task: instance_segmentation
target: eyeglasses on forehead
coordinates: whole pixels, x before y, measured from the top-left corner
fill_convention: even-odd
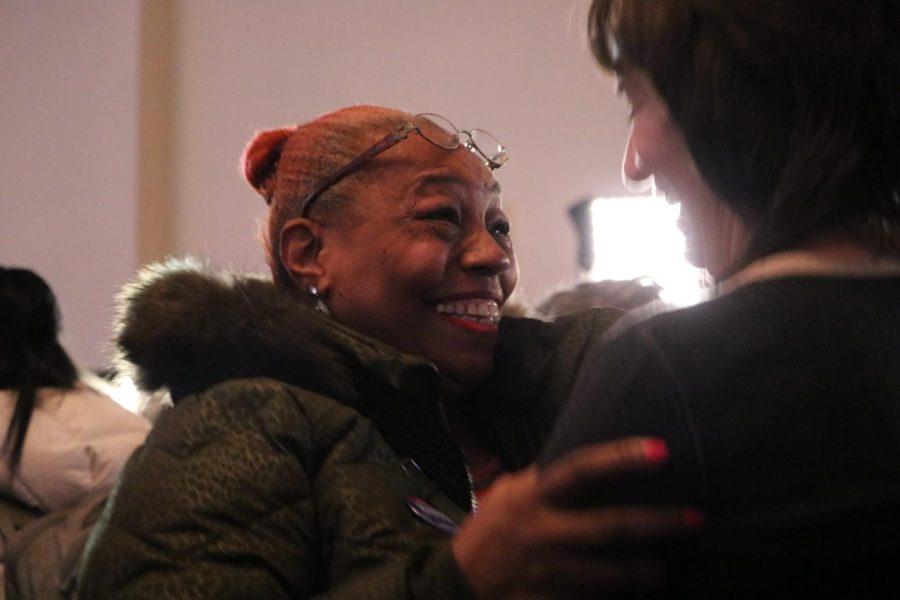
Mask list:
[[[417,134],[436,146],[452,151],[461,145],[480,157],[489,169],[494,170],[506,163],[508,159],[505,147],[490,133],[481,129],[459,130],[447,118],[431,113],[422,113],[416,115],[408,122],[383,138],[361,153],[342,167],[321,181],[303,201],[301,212],[301,217],[307,217],[313,205],[323,193],[365,163],[399,143],[413,133]]]

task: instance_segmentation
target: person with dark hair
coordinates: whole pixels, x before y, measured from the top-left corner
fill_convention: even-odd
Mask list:
[[[27,269],[0,267],[0,418],[0,425],[5,431],[0,468],[0,492],[42,512],[70,507],[95,489],[110,488],[131,451],[141,443],[149,429],[149,423],[81,382],[77,368],[59,342],[59,311],[53,291],[40,276]]]
[[[34,409],[38,387],[72,388],[78,377],[76,368],[57,340],[59,313],[52,291],[40,277],[28,270],[0,268],[0,304],[4,317],[0,325],[0,340],[4,341],[0,349],[0,388],[17,391],[3,446],[11,473],[15,472],[19,466],[26,433]]]
[[[615,72],[631,107],[631,132],[625,148],[623,172],[632,181],[651,178],[679,208],[689,261],[706,268],[717,281],[717,295],[703,304],[650,317],[588,351],[567,406],[540,460],[547,466],[580,446],[631,434],[664,438],[672,456],[667,467],[653,477],[596,490],[584,500],[590,506],[629,501],[697,504],[707,517],[703,534],[667,547],[670,598],[887,598],[900,592],[900,291],[900,0],[741,0],[595,0],[589,14],[593,51],[603,67]]]
[[[566,498],[585,481],[605,481],[622,472],[650,468],[665,460],[665,449],[654,440],[635,438],[593,448],[540,476],[532,464],[571,384],[574,365],[590,337],[607,329],[619,313],[600,310],[552,324],[500,316],[519,273],[494,171],[507,160],[504,147],[483,129],[460,130],[442,116],[357,105],[329,113],[303,125],[260,132],[244,153],[244,176],[270,207],[264,243],[274,279],[218,273],[192,260],[150,267],[125,291],[117,341],[124,362],[144,390],[169,390],[175,407],[163,412],[143,448],[134,455],[89,544],[79,588],[79,598],[328,598],[441,599],[520,597],[524,594],[649,585],[655,565],[641,561],[607,561],[603,550],[611,545],[682,533],[693,525],[692,514],[675,507],[567,510]],[[505,560],[489,573],[482,568],[500,555]]]
[[[86,512],[104,500],[131,452],[142,443],[151,425],[87,384],[59,341],[60,315],[55,296],[46,281],[29,269],[0,267],[0,426],[5,434],[0,462],[0,557],[6,567],[6,588],[11,597],[54,597],[74,580],[75,562],[88,530],[69,519],[69,512]],[[28,518],[23,518],[22,507],[29,509]],[[35,594],[23,593],[29,589],[42,591]]]

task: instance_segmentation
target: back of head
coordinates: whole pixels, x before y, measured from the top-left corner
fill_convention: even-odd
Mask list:
[[[877,238],[884,250],[900,253],[900,0],[678,0],[595,0],[591,9],[590,31],[594,53],[603,66],[620,71],[636,68],[646,71],[684,136],[700,171],[713,190],[755,230],[746,261],[799,244],[816,234],[839,226],[871,242]]]
[[[299,216],[303,202],[319,182],[333,174],[378,140],[409,121],[413,115],[397,110],[370,106],[354,106],[331,112],[303,125],[281,128],[258,132],[248,144],[243,157],[243,171],[248,182],[264,199],[270,208],[267,226],[263,235],[267,259],[276,282],[280,287],[291,288],[291,278],[280,263],[278,249],[281,230],[289,219]],[[348,218],[347,206],[358,194],[377,167],[377,163],[369,163],[322,194],[313,212],[317,220]]]
[[[27,269],[0,267],[0,313],[3,317],[0,321],[0,387],[9,388],[11,380],[21,368],[21,361],[27,353],[41,353],[41,349],[56,344],[59,327],[59,311],[55,297],[51,289],[41,277]]]

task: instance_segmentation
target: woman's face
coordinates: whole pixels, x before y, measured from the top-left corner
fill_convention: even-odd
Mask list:
[[[320,253],[327,304],[336,320],[407,353],[422,356],[435,363],[444,378],[463,391],[486,376],[491,370],[498,329],[499,311],[517,283],[518,272],[507,219],[501,208],[500,187],[479,158],[464,148],[449,151],[431,144],[417,135],[412,135],[376,159],[381,165],[377,182],[367,186],[353,202],[349,220],[324,228]]]
[[[623,163],[623,176],[629,180],[642,181],[653,177],[657,188],[664,193],[669,201],[680,203],[679,229],[684,233],[686,241],[686,258],[691,264],[708,270],[713,277],[719,277],[739,258],[745,247],[747,231],[745,225],[705,182],[696,165],[679,128],[671,119],[665,102],[656,92],[649,78],[642,71],[632,70],[621,77],[620,84],[631,106],[631,131],[626,145]]]

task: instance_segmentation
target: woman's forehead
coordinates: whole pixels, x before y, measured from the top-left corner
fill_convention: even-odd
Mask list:
[[[500,184],[492,177],[485,179],[474,180],[464,174],[447,169],[428,169],[418,172],[414,178],[412,187],[413,191],[427,192],[437,188],[456,188],[469,190],[474,189],[487,195],[499,196],[501,192]]]
[[[485,193],[500,194],[500,187],[492,172],[476,154],[461,146],[453,150],[440,148],[418,136],[412,136],[397,146],[399,150],[396,156],[406,178],[408,186],[417,188],[428,185],[433,186],[465,186]]]

